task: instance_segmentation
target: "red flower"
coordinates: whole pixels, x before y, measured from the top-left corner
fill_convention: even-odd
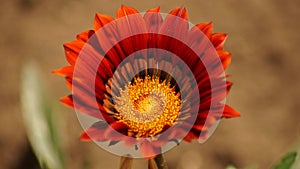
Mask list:
[[[188,23],[188,14],[184,8],[177,8],[164,16],[160,13],[158,8],[148,10],[143,16],[135,8],[122,6],[117,12],[117,19],[101,14],[96,14],[94,25],[94,30],[89,30],[79,34],[75,40],[64,45],[67,60],[70,65],[54,71],[55,74],[65,76],[69,88],[73,91],[72,95],[62,98],[61,102],[73,108],[80,113],[94,117],[98,120],[81,134],[81,139],[86,141],[93,140],[111,146],[121,142],[125,143],[126,147],[134,146],[140,149],[143,157],[150,157],[163,152],[162,148],[166,151],[170,142],[178,143],[182,139],[189,142],[194,139],[205,140],[212,125],[217,123],[219,119],[239,116],[239,113],[224,103],[226,96],[232,85],[226,78],[224,71],[229,65],[232,54],[222,49],[227,35],[222,33],[212,33],[212,23],[203,23],[192,26]],[[128,149],[122,150],[118,149],[116,154],[120,155],[141,156],[132,154]]]

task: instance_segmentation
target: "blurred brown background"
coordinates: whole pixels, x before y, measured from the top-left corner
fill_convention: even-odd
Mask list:
[[[160,5],[162,12],[167,12],[178,6],[185,6],[189,13],[189,20],[194,23],[213,21],[214,25],[214,32],[227,32],[229,36],[225,48],[234,54],[228,73],[233,75],[229,78],[235,83],[229,96],[228,103],[241,112],[241,118],[222,120],[213,136],[204,144],[199,144],[195,142],[191,144],[184,143],[165,154],[171,169],[198,169],[202,168],[211,169],[222,169],[229,164],[233,164],[240,168],[251,166],[264,169],[269,168],[286,153],[300,145],[300,126],[299,122],[300,90],[299,68],[300,64],[300,21],[300,1],[294,0],[255,0],[247,1],[233,0],[219,1],[215,0],[207,1],[187,1],[162,0],[136,1],[132,0],[124,1],[117,0],[111,1],[96,0],[85,2],[77,0],[55,0],[51,1],[29,0],[15,0],[5,1],[0,2],[0,58],[0,168],[6,169],[26,168],[26,161],[30,161],[30,153],[20,106],[20,77],[22,65],[31,58],[38,62],[50,94],[49,99],[53,100],[63,125],[61,130],[64,134],[64,147],[67,153],[67,168],[80,169],[87,163],[90,169],[117,168],[119,164],[119,157],[102,150],[93,143],[84,143],[79,141],[79,135],[82,130],[74,112],[58,103],[57,99],[69,93],[63,79],[51,74],[51,70],[59,68],[66,64],[62,44],[74,39],[76,34],[92,27],[94,15],[98,12],[114,16],[117,9],[123,4],[135,7],[141,12]],[[145,168],[146,160],[135,160],[134,169]]]

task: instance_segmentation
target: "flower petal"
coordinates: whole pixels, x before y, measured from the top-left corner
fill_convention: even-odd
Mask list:
[[[214,33],[213,35],[212,33],[211,40],[214,46],[217,50],[220,49],[222,49],[227,37],[227,34],[221,33]]]
[[[185,9],[186,8],[177,8],[173,10],[166,16],[166,17],[161,28],[160,33],[164,35],[168,35],[174,37],[178,39],[184,40],[186,38],[189,26],[188,24],[187,17],[187,13]],[[173,46],[173,45],[166,42],[169,46],[175,47],[177,46]],[[177,17],[174,17],[175,16]],[[175,28],[177,29],[174,29]]]
[[[148,32],[151,33],[158,33],[159,30],[163,22],[163,19],[160,13],[160,7],[156,7],[158,8],[153,8],[148,10],[145,14],[143,18],[144,18]],[[155,40],[154,38],[153,40]]]
[[[182,18],[186,20],[188,20],[188,14],[185,8],[183,7],[179,8],[176,8],[169,12],[169,14],[177,16]]]
[[[104,108],[100,105],[97,106],[99,107],[94,107],[85,102],[84,102],[78,98],[76,98],[76,103],[74,106],[73,96],[71,95],[67,96],[66,96],[60,99],[61,102],[65,105],[72,108],[81,113],[89,115],[98,119],[100,119],[105,120],[109,122],[112,121],[112,118],[106,114]]]
[[[62,76],[72,77],[74,69],[74,66],[66,66],[64,67],[60,68],[62,69],[57,70],[53,70],[52,73],[57,75]]]
[[[224,111],[222,117],[224,118],[239,117],[240,115],[240,113],[229,106],[227,105],[225,105]]]
[[[135,8],[127,6],[121,5],[121,6],[117,12],[117,18],[120,18],[128,15],[133,14],[139,13]]]
[[[224,70],[226,70],[229,65],[231,61],[231,53],[228,52],[223,50],[218,50],[217,52],[220,58],[223,65]]]
[[[60,99],[61,102],[67,106],[72,107],[70,108],[74,108],[73,99],[72,100],[72,95],[67,95],[69,96],[66,96]]]
[[[161,148],[159,147],[155,147],[147,140],[143,140],[145,141],[141,142],[140,146],[141,152],[142,153],[144,157],[148,158],[152,158],[156,156],[156,155],[161,153]]]
[[[75,65],[75,63],[82,48],[84,47],[85,43],[83,41],[79,40],[74,40],[74,41],[67,43],[64,44],[64,47],[67,61],[70,63],[68,64]]]
[[[211,37],[212,33],[212,22],[207,22],[209,23],[201,23],[196,25],[196,27],[198,27],[209,39]]]
[[[107,127],[107,128],[104,134],[105,138],[109,138],[111,140],[119,141],[124,140],[126,139],[128,130],[128,126],[122,122],[117,121],[113,121],[115,122],[109,123],[110,127]]]
[[[113,21],[115,19],[111,17],[110,16],[96,13],[94,21],[94,30],[96,31],[105,25]]]
[[[191,131],[189,131],[187,135],[183,138],[185,140],[183,141],[190,142],[194,139],[198,139],[198,137]]]
[[[125,55],[128,56],[139,50],[147,48],[147,40],[148,42],[147,34],[141,34],[133,36],[131,35],[134,34],[137,32],[145,32],[146,30],[146,26],[144,21],[142,17],[140,16],[134,15],[128,19],[129,22],[127,23],[122,23],[121,21],[119,26],[123,25],[122,26],[122,31],[119,32],[121,37],[128,37],[119,42],[120,47],[122,48]],[[135,24],[130,24],[133,23]]]
[[[53,71],[54,74],[65,76],[67,85],[75,93],[61,99],[61,102],[68,106],[72,107],[78,111],[106,121],[107,122],[98,122],[94,124],[83,133],[80,138],[85,141],[93,140],[102,141],[108,141],[112,144],[122,140],[127,145],[136,145],[140,144],[141,152],[147,159],[161,153],[161,147],[169,141],[175,140],[180,137],[189,142],[194,139],[206,138],[208,129],[213,123],[222,118],[238,117],[239,113],[222,102],[227,95],[233,83],[225,80],[227,76],[220,74],[229,66],[231,59],[231,53],[223,50],[223,46],[228,35],[221,33],[212,34],[212,22],[199,24],[189,30],[188,15],[185,8],[177,8],[173,10],[166,16],[164,21],[161,15],[159,7],[148,10],[143,17],[136,9],[122,5],[117,12],[117,20],[109,16],[100,14],[96,14],[94,22],[94,30],[88,30],[77,35],[77,40],[64,44],[67,61],[72,65]],[[191,112],[198,113],[195,123],[189,124],[182,124],[181,131],[170,133],[164,137],[159,136],[157,140],[148,139],[138,140],[127,136],[132,134],[127,125],[122,122],[116,120],[113,116],[116,111],[111,101],[111,93],[118,93],[112,91],[109,79],[114,75],[118,78],[127,80],[124,74],[130,75],[135,70],[135,64],[125,68],[123,72],[118,76],[114,72],[120,63],[128,56],[136,51],[143,49],[148,49],[146,47],[162,49],[179,56],[190,68],[197,82],[197,86],[193,89],[185,88],[188,92],[182,92],[184,100],[193,100],[192,96],[189,92],[199,92],[200,96],[200,103],[194,104],[197,101],[190,101],[189,106],[184,107],[182,112],[179,115],[179,119],[187,119],[191,118]],[[172,58],[163,54],[158,55],[156,59],[162,57],[167,60],[170,58],[170,65],[177,64]],[[76,72],[74,74],[74,67],[78,58],[82,53],[87,55],[83,57],[81,64],[76,65]],[[219,82],[223,82],[221,86],[216,86],[209,81],[211,80]],[[215,54],[216,50],[219,57],[212,59],[211,55]],[[207,51],[211,43],[215,46],[211,51]],[[209,69],[213,71],[208,74],[206,65],[210,65]],[[207,59],[204,67],[202,60]],[[216,92],[217,96],[212,96],[212,92]],[[78,72],[80,76],[72,77]],[[136,32],[146,32],[139,34],[135,35]],[[95,33],[97,31],[95,38],[91,38]],[[199,32],[201,36],[195,37]],[[95,78],[90,79],[92,74]],[[94,45],[92,40],[96,40]],[[94,71],[94,67],[99,68]]]
[[[158,8],[154,8],[150,9],[145,13],[144,18],[146,24],[147,30],[148,33],[149,31],[148,40],[148,48],[157,48],[158,46],[158,36],[156,36],[160,29],[162,25],[163,21],[163,19],[159,11],[160,11],[160,7],[156,7]],[[156,51],[155,50],[154,56],[156,56],[158,55]]]
[[[94,30],[88,30],[83,32],[79,34],[78,34],[76,38],[78,39],[76,40],[80,40],[84,42],[87,42],[90,37],[94,35],[95,31],[94,33]]]
[[[93,140],[98,141],[104,141],[108,139],[104,137],[104,132],[108,126],[108,124],[104,122],[97,122],[95,123],[81,134],[80,139],[83,141],[89,141]]]
[[[66,84],[70,91],[71,90],[72,92],[72,77],[65,77],[66,81]]]

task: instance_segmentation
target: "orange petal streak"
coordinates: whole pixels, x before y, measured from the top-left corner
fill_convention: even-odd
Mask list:
[[[56,70],[54,70],[51,72],[57,75],[64,76],[72,77],[73,72],[74,70],[74,66],[66,66],[64,67],[60,68],[62,69]]]

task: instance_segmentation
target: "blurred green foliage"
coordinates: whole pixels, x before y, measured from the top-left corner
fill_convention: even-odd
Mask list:
[[[283,158],[280,162],[273,167],[273,169],[291,169],[296,160],[297,154],[297,152],[291,152],[289,153],[285,156]]]
[[[48,95],[43,88],[42,78],[39,74],[39,70],[34,62],[30,62],[24,66],[22,73],[21,98],[23,115],[24,121],[26,128],[28,137],[31,144],[42,169],[64,169],[64,155],[62,147],[58,129],[59,125],[57,121],[59,118],[55,118],[55,114],[49,101],[46,99]]]

